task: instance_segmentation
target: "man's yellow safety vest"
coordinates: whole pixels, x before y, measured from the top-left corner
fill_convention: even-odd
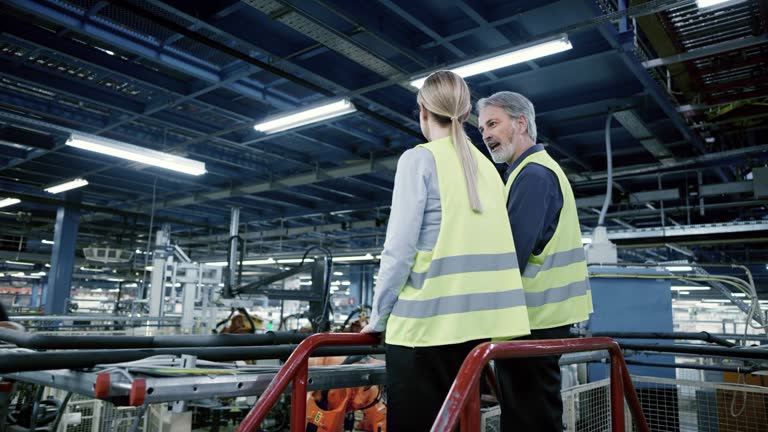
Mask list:
[[[586,256],[583,247],[575,200],[569,181],[558,163],[549,156],[546,151],[538,151],[527,156],[513,171],[507,180],[506,193],[507,197],[515,179],[524,167],[532,163],[541,165],[553,172],[557,177],[563,199],[563,204],[555,233],[540,254],[530,256],[522,276],[531,329],[546,329],[575,323],[586,320],[593,309],[587,269]]]

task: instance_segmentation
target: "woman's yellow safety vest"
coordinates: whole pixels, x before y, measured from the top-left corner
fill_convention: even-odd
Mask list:
[[[472,210],[460,161],[451,139],[448,137],[421,145],[431,152],[435,159],[441,204],[441,226],[433,251],[418,251],[409,278],[400,293],[388,321],[385,339],[388,344],[412,347],[455,344],[473,340],[500,337],[519,337],[530,333],[522,283],[506,209],[503,184],[491,162],[470,143],[470,147],[477,162],[477,186],[483,212],[477,213]]]
[[[522,276],[531,329],[546,329],[575,323],[586,320],[593,309],[585,256],[574,196],[569,181],[559,165],[544,151],[537,151],[528,156],[513,170],[506,183],[506,194],[507,198],[516,177],[527,164],[535,163],[550,169],[557,177],[563,199],[563,204],[555,233],[539,255],[531,255]]]

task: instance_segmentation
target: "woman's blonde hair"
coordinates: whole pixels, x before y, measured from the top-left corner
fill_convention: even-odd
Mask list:
[[[418,93],[417,98],[418,103],[424,106],[428,112],[432,114],[437,122],[445,125],[450,124],[451,137],[461,163],[463,170],[470,202],[472,209],[476,212],[481,212],[482,208],[477,188],[477,165],[462,125],[469,117],[471,110],[471,101],[469,89],[464,80],[455,73],[448,71],[437,71],[429,76]]]

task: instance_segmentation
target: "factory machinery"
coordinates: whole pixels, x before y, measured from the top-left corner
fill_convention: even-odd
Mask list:
[[[99,431],[233,430],[286,431],[385,431],[385,369],[380,359],[383,349],[372,335],[348,344],[345,337],[333,346],[318,347],[307,365],[307,375],[297,393],[285,393],[271,382],[287,382],[301,375],[290,360],[311,334],[345,330],[355,333],[361,323],[348,320],[341,329],[333,326],[329,309],[327,282],[332,260],[317,256],[312,262],[253,283],[229,286],[234,312],[219,328],[219,334],[130,336],[44,334],[0,327],[0,340],[7,344],[0,349],[0,430]],[[768,350],[756,345],[768,342],[764,336],[673,332],[671,315],[649,317],[656,327],[643,320],[652,313],[667,314],[655,301],[670,305],[668,281],[656,269],[623,271],[613,268],[591,269],[596,315],[573,335],[581,339],[607,336],[620,340],[632,380],[637,386],[637,397],[652,430],[758,430],[768,422],[768,374]],[[608,366],[612,361],[605,351],[566,354],[562,358],[566,431],[590,430],[611,420],[609,391],[612,387]],[[254,318],[236,298],[250,294],[263,294],[273,298],[309,301],[306,317],[312,327],[304,332],[271,331],[256,335]],[[492,384],[476,407],[484,413],[477,430],[497,430],[498,413]],[[312,273],[312,282],[307,289],[289,291],[270,288],[275,280],[300,273]],[[262,407],[258,423],[248,422],[248,411],[269,399],[269,407]],[[75,409],[85,399],[107,403],[88,412]],[[636,416],[626,415],[629,426]],[[623,316],[620,326],[613,316]],[[47,329],[55,327],[48,320]]]

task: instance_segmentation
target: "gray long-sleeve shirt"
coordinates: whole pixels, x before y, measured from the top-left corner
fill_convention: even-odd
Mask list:
[[[382,332],[386,329],[386,323],[397,299],[409,276],[417,251],[429,251],[434,248],[439,233],[441,221],[441,207],[436,165],[433,154],[424,147],[416,147],[403,153],[398,162],[386,237],[381,259],[369,326],[375,331]]]

